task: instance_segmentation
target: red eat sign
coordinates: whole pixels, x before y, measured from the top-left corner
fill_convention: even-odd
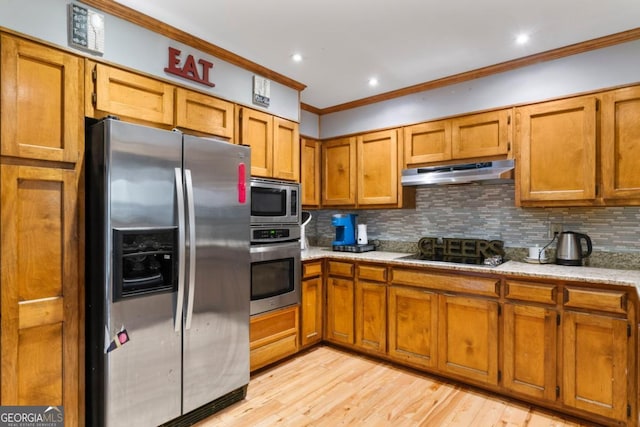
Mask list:
[[[200,72],[193,55],[188,55],[182,66],[180,66],[180,57],[181,51],[172,47],[168,47],[168,67],[165,68],[164,71],[214,88],[215,84],[209,81],[209,72],[213,67],[213,63],[200,58],[197,62],[200,66]]]

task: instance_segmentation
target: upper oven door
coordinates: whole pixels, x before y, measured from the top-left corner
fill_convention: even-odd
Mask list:
[[[251,178],[251,222],[253,225],[260,224],[300,224],[300,210],[299,187],[298,183],[271,180],[256,178]]]

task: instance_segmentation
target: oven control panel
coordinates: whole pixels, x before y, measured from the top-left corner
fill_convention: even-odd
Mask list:
[[[262,229],[260,230],[253,230],[252,239],[257,240],[270,239],[274,239],[289,238],[291,232],[287,229]]]
[[[251,243],[268,243],[290,241],[300,239],[300,228],[299,224],[294,226],[280,226],[276,227],[264,226],[255,226],[251,227]]]

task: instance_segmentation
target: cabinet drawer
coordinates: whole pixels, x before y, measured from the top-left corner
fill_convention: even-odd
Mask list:
[[[568,307],[590,309],[622,314],[627,312],[627,293],[623,291],[608,291],[593,289],[570,287],[564,288],[564,306]]]
[[[358,278],[368,280],[382,282],[386,282],[387,276],[387,271],[386,267],[381,266],[367,265],[358,265],[357,269],[358,271]]]
[[[354,267],[355,267],[353,263],[342,262],[336,261],[328,261],[328,273],[331,275],[335,275],[348,277],[352,278],[354,275]]]
[[[550,304],[555,304],[556,302],[557,286],[545,284],[519,281],[514,281],[510,280],[506,282],[505,295],[506,298],[510,299]]]
[[[318,261],[314,262],[309,262],[303,263],[302,268],[303,266],[303,278],[308,278],[317,276],[321,275],[322,271],[322,263],[321,261]]]
[[[290,335],[265,345],[255,348],[250,351],[250,370],[252,371],[259,368],[293,354],[297,352],[297,336],[295,335]]]
[[[276,340],[285,335],[296,333],[298,324],[297,319],[298,306],[284,309],[258,316],[252,317],[250,323],[250,342],[252,348],[266,342]]]
[[[392,269],[391,284],[408,285],[445,291],[458,292],[495,297],[499,296],[499,286],[500,280],[496,278],[489,278],[455,275],[430,273],[418,270],[402,269]]]

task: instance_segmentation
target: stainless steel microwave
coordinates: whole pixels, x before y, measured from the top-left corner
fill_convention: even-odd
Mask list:
[[[260,178],[251,178],[251,225],[295,224],[300,225],[301,215],[300,184],[295,182],[283,181]]]

